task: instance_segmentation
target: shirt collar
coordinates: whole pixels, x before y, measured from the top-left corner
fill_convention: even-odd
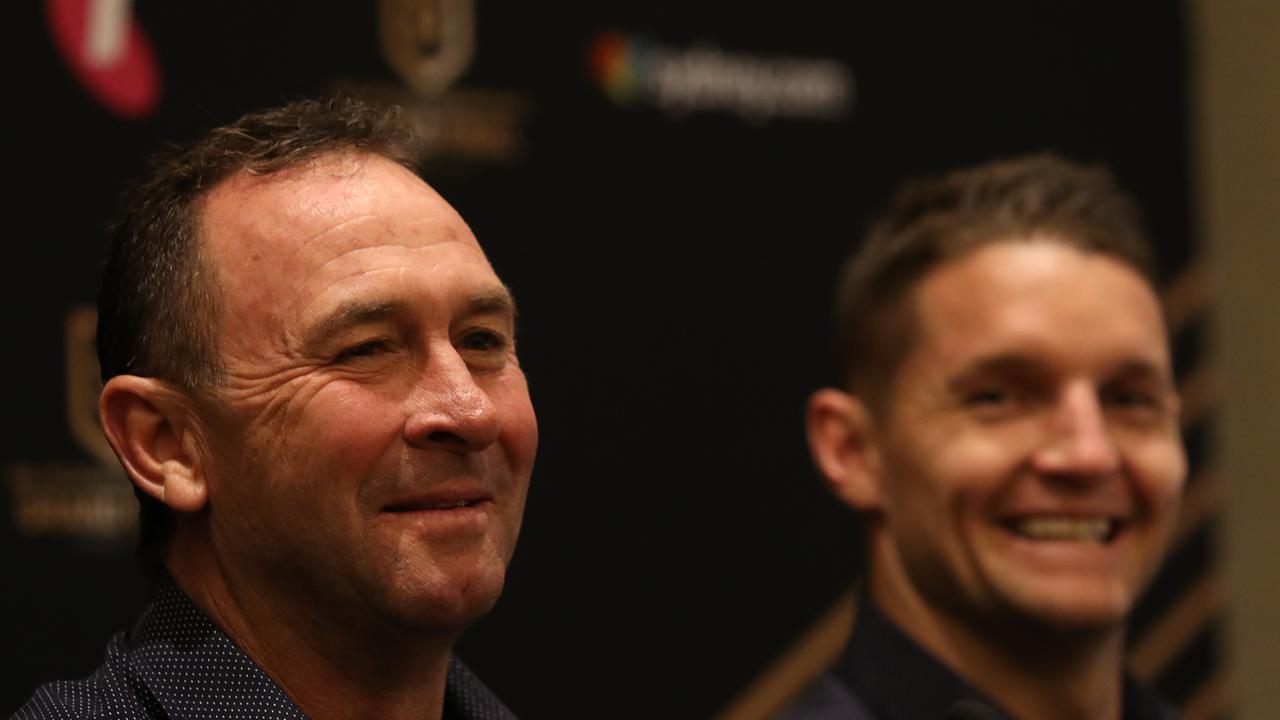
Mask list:
[[[282,689],[197,607],[171,579],[163,578],[154,599],[130,634],[127,651],[133,679],[145,687],[144,703],[161,707],[167,717],[199,718],[268,717],[277,720],[303,720],[307,717]],[[514,716],[456,656],[451,656],[446,681],[443,716],[446,720],[514,720]]]
[[[1008,719],[1014,716],[957,674],[909,637],[882,613],[869,596],[864,595],[859,605],[853,636],[834,670],[874,711],[877,717],[887,720],[906,720],[916,718],[944,718],[955,703],[968,699],[979,701]],[[1122,717],[1126,720],[1167,720],[1177,716],[1172,708],[1145,686],[1126,675],[1124,680]]]
[[[211,718],[241,715],[245,708],[271,707],[271,717],[302,719],[306,716],[272,679],[194,604],[170,578],[161,582],[154,600],[141,617],[128,638],[130,661],[138,678],[169,717]]]
[[[954,704],[965,699],[977,700],[1008,716],[997,704],[918,645],[887,618],[868,596],[860,602],[852,639],[834,670],[873,710],[877,716],[890,720],[905,720],[913,718],[944,718]]]

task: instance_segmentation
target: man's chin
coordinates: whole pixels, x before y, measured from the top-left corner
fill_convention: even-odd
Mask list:
[[[1125,563],[1103,554],[1105,549],[1099,551],[1052,548],[1042,553],[991,555],[984,568],[988,590],[995,602],[993,610],[1052,628],[1072,631],[1107,630],[1123,625],[1147,579],[1132,563]]]
[[[406,628],[429,632],[460,632],[493,608],[504,589],[504,568],[473,567],[464,572],[437,572],[427,577],[402,578],[391,586],[391,591],[383,600],[384,611],[394,623]]]
[[[1023,593],[1014,593],[1008,599],[1015,614],[1043,627],[1069,633],[1108,632],[1123,627],[1133,602],[1133,594],[1124,589],[1112,586],[1056,588],[1051,584],[1046,584]]]

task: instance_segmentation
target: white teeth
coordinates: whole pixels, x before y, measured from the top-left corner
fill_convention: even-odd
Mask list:
[[[442,509],[452,509],[466,506],[470,503],[464,500],[451,503],[436,503],[425,505],[424,508],[429,510]]]
[[[1104,542],[1110,535],[1113,523],[1109,518],[1076,518],[1057,516],[1038,516],[1024,519],[1017,523],[1016,530],[1020,535],[1034,540],[1053,541],[1081,541]]]

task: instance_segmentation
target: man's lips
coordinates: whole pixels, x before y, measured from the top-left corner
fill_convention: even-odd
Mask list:
[[[487,491],[478,489],[456,489],[452,490],[435,490],[430,492],[397,498],[383,506],[382,511],[392,513],[427,512],[439,512],[477,507],[493,501],[493,495]]]
[[[480,537],[493,529],[496,517],[494,496],[490,491],[477,489],[461,490],[436,490],[427,492],[399,496],[382,506],[379,517],[397,532],[407,531],[436,540]]]

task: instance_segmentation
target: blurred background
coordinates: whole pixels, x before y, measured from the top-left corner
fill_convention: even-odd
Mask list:
[[[1280,541],[1276,406],[1280,405],[1280,330],[1273,318],[1280,253],[1280,5],[1264,0],[1013,2],[625,0],[547,4],[501,0],[386,0],[364,3],[29,0],[4,6],[6,210],[0,307],[10,308],[0,365],[7,419],[0,421],[0,545],[4,556],[0,626],[12,661],[0,684],[0,710],[18,707],[41,681],[84,675],[100,662],[107,638],[130,622],[149,594],[133,556],[136,503],[97,428],[93,317],[104,228],[121,189],[141,173],[147,153],[269,104],[338,90],[404,106],[430,142],[423,174],[467,219],[521,305],[521,350],[543,435],[524,532],[503,600],[459,645],[459,653],[522,718],[593,718],[603,703],[632,718],[763,717],[834,654],[847,630],[848,590],[858,573],[855,518],[825,494],[808,461],[801,425],[806,394],[831,381],[830,299],[836,271],[876,208],[904,177],[1044,148],[1109,166],[1142,203],[1161,251],[1193,472],[1171,557],[1134,616],[1129,664],[1193,718],[1265,718],[1279,703],[1280,580],[1273,554]]]

